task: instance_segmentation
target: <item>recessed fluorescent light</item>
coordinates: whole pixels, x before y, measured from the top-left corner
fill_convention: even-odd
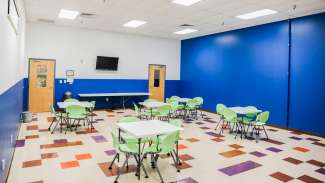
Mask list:
[[[246,20],[255,18],[264,16],[274,14],[278,12],[273,10],[267,9],[261,9],[263,10],[259,10],[254,12],[243,14],[235,17],[237,17],[237,18]]]
[[[126,27],[132,28],[136,28],[143,25],[147,23],[147,22],[139,20],[133,20],[131,21],[130,21],[124,24],[123,26]]]
[[[77,11],[71,10],[61,9],[59,14],[59,18],[70,19],[72,20],[76,18],[79,14],[79,12]]]
[[[174,0],[171,2],[178,4],[186,6],[189,6],[194,4],[202,0]]]
[[[191,29],[185,29],[178,31],[174,32],[174,34],[182,34],[180,35],[184,34],[187,34],[192,33],[197,31],[199,30]]]

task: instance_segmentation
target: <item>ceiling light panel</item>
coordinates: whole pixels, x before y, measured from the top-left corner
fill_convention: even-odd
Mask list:
[[[191,33],[199,31],[195,29],[184,29],[179,31],[174,32],[174,34],[177,34],[182,35]]]
[[[267,9],[264,9],[260,10],[244,14],[236,16],[236,18],[247,20],[256,18],[265,16],[277,13],[278,12],[273,10]]]
[[[76,19],[79,14],[79,12],[77,11],[71,10],[61,9],[58,17],[60,18],[74,20],[72,19]]]
[[[187,6],[190,6],[194,4],[199,2],[200,1],[202,0],[173,0],[172,2],[176,4]]]
[[[131,21],[130,21],[124,24],[123,26],[126,27],[132,28],[136,28],[143,25],[147,23],[147,22],[140,20],[133,20]]]

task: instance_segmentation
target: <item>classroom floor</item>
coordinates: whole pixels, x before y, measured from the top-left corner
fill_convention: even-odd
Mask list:
[[[181,135],[182,139],[179,146],[182,161],[181,172],[177,173],[172,164],[172,159],[165,156],[157,162],[165,182],[192,183],[222,183],[235,182],[246,183],[258,182],[262,183],[277,182],[303,182],[316,183],[325,181],[325,139],[271,127],[267,127],[267,131],[271,139],[270,141],[260,140],[257,144],[254,140],[240,139],[234,139],[234,135],[224,131],[223,137],[218,135],[214,128],[219,118],[214,114],[206,113],[206,119],[200,118],[196,121],[186,121]],[[113,182],[116,174],[116,166],[120,166],[124,159],[111,170],[106,169],[114,157],[115,151],[112,147],[112,142],[109,131],[117,132],[116,121],[123,116],[133,114],[133,110],[117,110],[115,111],[96,111],[95,124],[96,132],[91,133],[82,127],[76,132],[61,133],[57,131],[52,135],[48,130],[48,113],[33,114],[33,122],[22,124],[19,135],[9,176],[8,183],[42,182],[47,183],[86,183]],[[118,183],[132,183],[136,182],[151,183],[161,182],[155,170],[150,168],[149,157],[145,162],[146,168],[149,174],[149,178],[145,179],[142,172],[142,178],[139,182],[134,174],[135,161],[131,158],[129,171],[121,175]]]

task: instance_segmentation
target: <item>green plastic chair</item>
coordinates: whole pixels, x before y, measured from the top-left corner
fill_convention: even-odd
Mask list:
[[[151,115],[150,111],[141,111],[139,107],[134,103],[133,106],[134,104],[134,109],[137,117],[141,119],[146,118],[144,119],[148,119]]]
[[[224,122],[223,118],[224,120],[223,113],[222,114],[223,110],[227,108],[224,104],[217,104],[216,107],[216,112],[219,116],[220,118],[218,122],[216,128],[215,126],[215,130],[217,130],[219,126],[219,124],[221,124],[221,128],[223,128],[224,124]]]
[[[50,105],[50,112],[53,118],[53,119],[49,127],[48,128],[49,132],[50,131],[52,126],[56,121],[56,123],[51,133],[52,133],[52,135],[59,124],[61,120],[61,122],[66,119],[67,116],[66,113],[56,112],[56,111],[53,105]],[[60,130],[62,133],[62,127],[63,123],[61,123],[60,126],[61,127]]]
[[[192,116],[193,117],[195,117],[195,119],[199,119],[197,117],[197,101],[193,99],[189,100],[186,104],[185,109],[185,119],[188,114]]]
[[[135,158],[135,159],[137,163],[141,162],[141,166],[145,174],[146,178],[148,178],[148,176],[147,172],[142,163],[141,159],[138,158],[139,152],[138,148],[138,144],[133,142],[120,143],[118,139],[114,133],[111,133],[113,144],[113,146],[117,152],[114,158],[109,167],[109,169],[112,169],[112,167],[116,159],[119,159],[120,154],[123,153],[125,154],[126,158],[121,169],[123,170],[125,167],[128,168],[128,161],[131,155],[132,156]],[[118,180],[120,176],[120,172],[118,170],[118,174],[114,181],[114,183],[118,183]],[[139,173],[138,171],[137,173]]]
[[[244,131],[243,132],[243,127],[239,121],[238,117],[237,119],[237,114],[233,111],[227,108],[222,111],[222,112],[224,119],[227,123],[227,124],[231,126],[232,125],[230,132],[235,132],[235,139],[237,136],[240,129],[241,134],[241,138],[242,138],[242,134]],[[222,128],[221,128],[222,130],[224,129]]]
[[[176,132],[169,134],[161,141],[160,142],[159,138],[157,139],[158,143],[153,144],[150,146],[144,149],[144,156],[146,156],[148,154],[152,155],[153,159],[152,163],[154,164],[154,168],[155,167],[160,178],[161,182],[164,182],[158,166],[157,167],[157,162],[160,155],[163,154],[170,154],[173,160],[174,164],[177,169],[177,172],[180,172],[178,165],[177,158],[175,158],[174,153],[175,153],[174,148],[175,150],[175,142],[178,141],[178,133]]]
[[[95,109],[96,101],[91,101],[90,104],[91,102],[92,106],[87,108],[87,112],[88,120],[87,118],[88,123],[88,127],[90,124],[91,128],[90,128],[92,132],[92,129],[94,129],[93,123],[95,123],[95,120],[94,122],[93,118],[95,115],[94,111]],[[89,118],[90,116],[90,120]]]
[[[177,117],[177,113],[179,108],[179,102],[175,100],[176,101],[172,101],[169,103],[171,107],[171,114],[175,117]]]
[[[74,120],[72,124],[73,127],[75,124],[75,130],[77,130],[77,128],[80,123],[80,121],[84,121],[87,120],[87,113],[86,108],[78,105],[71,105],[66,108],[67,118],[69,121],[69,125],[70,123],[71,125],[70,120]],[[67,128],[65,132],[66,133],[68,128]],[[71,130],[72,132],[72,128],[70,126]],[[74,123],[77,121],[77,124]]]
[[[74,98],[70,98],[63,101],[66,102],[78,102],[80,101]]]
[[[203,113],[201,109],[202,109],[203,103],[204,103],[204,99],[201,97],[196,97],[192,99],[196,100],[197,104],[196,103],[197,107],[196,105],[197,109],[197,110],[201,110],[200,112],[201,112],[201,116],[203,119]]]
[[[254,133],[255,131],[255,139],[257,143],[258,141],[260,131],[260,127],[262,127],[263,130],[268,141],[269,138],[264,125],[266,125],[269,118],[269,111],[264,111],[266,112],[263,112],[257,115],[256,120],[253,124],[254,125],[253,130],[252,132]]]
[[[161,106],[157,108],[157,113],[156,118],[157,116],[159,120],[164,120],[169,121],[171,109],[171,106],[169,105],[163,105],[165,106]]]
[[[244,116],[246,117],[243,117],[243,121],[244,123],[248,123],[254,120],[255,120],[257,113],[255,112],[251,112],[253,113],[249,113]],[[256,112],[257,108],[253,106],[248,106],[244,108],[251,110],[255,110]]]

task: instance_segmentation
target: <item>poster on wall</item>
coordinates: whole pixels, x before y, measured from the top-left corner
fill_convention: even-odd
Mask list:
[[[10,23],[14,30],[16,34],[18,34],[19,18],[19,14],[18,9],[16,3],[16,1],[14,0],[8,0],[8,18],[10,22]]]

